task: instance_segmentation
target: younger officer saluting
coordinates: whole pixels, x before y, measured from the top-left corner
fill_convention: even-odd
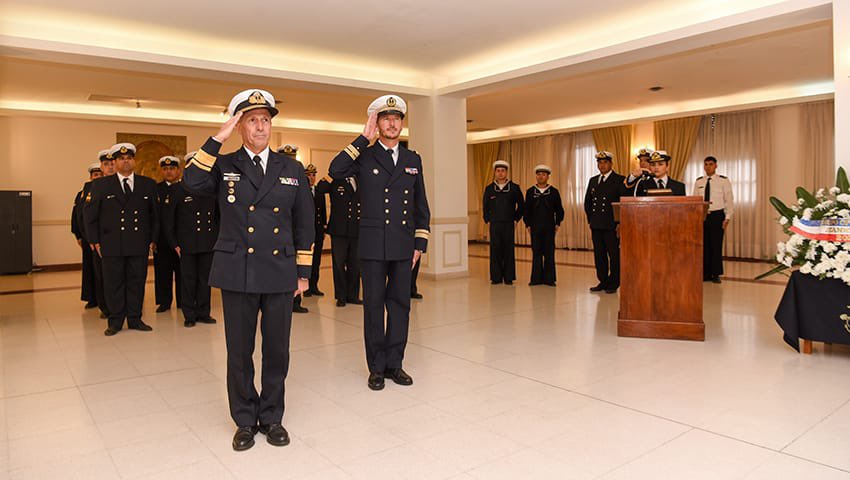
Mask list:
[[[192,195],[182,182],[176,182],[170,188],[166,197],[162,199],[163,233],[164,240],[158,247],[159,252],[169,249],[179,258],[181,279],[178,283],[182,288],[178,294],[181,299],[185,327],[194,327],[197,322],[210,324],[217,323],[210,315],[210,304],[211,290],[208,282],[213,258],[213,249],[219,233],[219,218],[216,197],[207,195]],[[177,164],[177,157],[167,156],[160,159],[160,164]],[[196,152],[192,152],[186,156],[187,162]]]
[[[103,334],[111,336],[121,331],[125,318],[129,329],[148,331],[153,329],[141,320],[149,252],[155,248],[160,226],[159,211],[156,199],[156,182],[150,178],[134,174],[136,148],[133,144],[121,143],[112,147],[109,154],[115,159],[117,174],[94,180],[86,200],[85,213],[87,238],[102,259],[105,295],[109,313],[109,325]]]
[[[184,173],[184,184],[190,193],[217,196],[221,220],[210,276],[210,285],[221,289],[227,351],[227,385],[231,416],[238,427],[232,442],[233,449],[239,451],[252,448],[257,430],[262,431],[271,445],[282,446],[289,444],[289,436],[282,424],[284,409],[284,384],[289,365],[289,345],[294,295],[308,289],[314,233],[311,195],[303,168],[299,162],[269,150],[272,117],[278,113],[273,96],[264,90],[244,90],[231,100],[228,110],[232,116],[189,162]],[[262,390],[260,394],[255,390],[253,355],[259,311],[262,312]],[[235,130],[239,130],[244,145],[233,153],[219,154],[221,146]]]
[[[356,177],[362,200],[359,249],[363,276],[364,300],[364,325],[367,363],[370,373],[367,386],[374,391],[384,389],[386,376],[401,385],[411,385],[414,381],[402,368],[409,327],[411,270],[428,245],[430,216],[422,172],[422,160],[418,154],[399,145],[399,138],[406,109],[406,103],[398,96],[386,95],[374,100],[367,110],[369,116],[363,133],[333,159],[329,168],[332,178]],[[369,142],[377,136],[379,140],[370,147]]]
[[[555,257],[555,236],[565,215],[559,192],[556,188],[548,184],[551,170],[547,165],[538,165],[535,169],[537,184],[528,189],[526,196],[524,221],[531,236],[533,256],[531,279],[529,285],[545,284],[549,286],[555,286],[556,278]]]
[[[647,179],[640,180],[646,171],[639,167],[631,173],[626,182],[627,185],[638,182],[640,179],[639,185],[635,185],[636,191],[636,196],[647,196],[650,190],[656,190],[669,189],[674,196],[685,196],[685,184],[668,177],[668,170],[671,157],[663,150],[659,150],[652,153],[650,160],[650,166],[654,177]]]
[[[619,272],[620,268],[619,241],[617,234],[617,225],[614,219],[612,202],[618,202],[623,189],[624,177],[618,174],[612,170],[613,155],[606,151],[601,151],[596,154],[597,166],[600,173],[590,179],[584,201],[584,208],[592,234],[595,267],[599,283],[589,290],[594,292],[603,291],[607,293],[615,293],[619,287]]]
[[[155,301],[158,306],[156,310],[157,314],[171,309],[172,300],[176,297],[176,307],[181,308],[181,283],[180,260],[176,252],[164,244],[162,249],[158,248],[154,253],[155,293]],[[165,180],[157,184],[157,196],[161,211],[163,209],[165,200],[169,195],[174,186],[178,184],[180,177],[180,171],[179,158],[172,156],[165,156],[159,159],[160,170]]]
[[[702,196],[709,204],[709,212],[704,223],[704,281],[711,281],[715,283],[721,283],[720,277],[723,273],[722,255],[723,237],[733,212],[734,202],[731,182],[726,176],[716,174],[717,164],[716,157],[709,156],[704,159],[704,169],[706,176],[699,177],[694,184],[694,195]]]
[[[99,162],[94,162],[88,168],[89,180],[84,185],[82,190],[78,192],[75,198],[72,210],[71,221],[71,230],[81,248],[82,258],[81,300],[86,301],[85,308],[90,309],[98,306],[97,297],[97,283],[94,271],[93,254],[91,247],[85,238],[85,227],[83,215],[84,200],[85,200],[91,181],[104,176]]]
[[[492,284],[499,284],[503,282],[510,286],[516,278],[514,243],[514,231],[515,223],[522,219],[524,211],[523,196],[519,186],[508,179],[509,164],[503,160],[498,160],[493,164],[494,170],[494,182],[485,188],[483,199],[483,212],[484,222],[489,224],[490,248],[490,278]]]

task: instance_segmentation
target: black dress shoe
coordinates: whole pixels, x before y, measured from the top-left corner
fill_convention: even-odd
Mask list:
[[[312,289],[307,291],[312,295],[321,297],[325,295],[324,293],[317,289]]]
[[[368,385],[371,390],[377,391],[381,390],[385,387],[385,383],[384,376],[378,373],[370,373],[368,380]]]
[[[505,283],[505,285],[513,285],[513,281],[507,280],[503,283]]]
[[[720,278],[717,276],[716,276],[711,279],[712,284],[713,283],[720,284],[721,282]]]
[[[606,294],[614,294],[617,292],[617,288],[606,288],[605,291]]]
[[[491,281],[491,285],[497,285],[502,283],[502,281],[500,280],[498,281]]]
[[[605,290],[604,286],[601,283],[589,289],[592,292],[599,292]]]
[[[106,319],[108,318],[108,314],[105,312],[101,312],[100,314],[100,318],[102,319]]]
[[[233,437],[232,446],[233,450],[238,451],[242,451],[250,449],[255,444],[254,437],[257,432],[257,426],[251,426],[249,427],[238,427]]]
[[[346,302],[338,299],[336,302],[336,306],[338,307],[342,307],[346,306]]]
[[[532,286],[541,285],[541,282],[532,282],[534,281],[528,283],[530,284],[527,285]]]
[[[413,384],[413,379],[401,368],[395,368],[393,369],[387,369],[384,373],[384,375],[394,381],[396,384],[401,385],[408,386]]]
[[[411,298],[414,299],[423,299],[423,295],[417,292],[413,292],[415,293],[411,293]]]
[[[128,328],[133,330],[144,331],[153,331],[152,327],[148,325],[141,320],[137,320],[139,321],[131,325],[128,324]]]
[[[195,326],[196,324],[196,320],[192,319],[188,319],[184,320],[184,327],[190,328]]]
[[[545,282],[543,283],[547,286],[553,287],[556,287],[556,284],[553,282]]]
[[[309,311],[307,308],[300,305],[293,305],[293,313],[308,313]]]
[[[302,294],[304,298],[308,298],[313,296],[313,293],[309,290],[305,291]]]
[[[199,323],[209,324],[213,324],[217,323],[217,320],[210,316],[205,316],[203,317],[199,317],[195,320]]]
[[[362,305],[363,303],[363,301],[359,299],[350,299],[345,301],[349,304]]]
[[[170,305],[159,305],[156,310],[156,313],[161,313],[170,310]]]
[[[89,309],[96,308],[98,305],[96,301],[89,301],[91,302],[87,302],[84,307],[85,309]]]
[[[118,333],[120,331],[109,327],[105,329],[104,334],[106,336],[112,336]]]
[[[265,435],[268,443],[274,446],[287,446],[290,442],[289,435],[285,428],[279,423],[275,423],[268,425],[260,425],[259,431]]]

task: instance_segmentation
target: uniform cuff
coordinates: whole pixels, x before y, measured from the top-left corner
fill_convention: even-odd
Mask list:
[[[221,143],[212,137],[210,137],[204,144],[193,156],[186,165],[187,168],[193,165],[207,172],[211,171],[215,163],[222,145]]]

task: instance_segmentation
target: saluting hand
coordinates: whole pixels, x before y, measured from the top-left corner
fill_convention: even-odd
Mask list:
[[[641,177],[644,173],[652,175],[651,174],[651,173],[648,169],[642,168],[637,168],[631,172],[631,176],[636,178]]]
[[[232,134],[235,127],[241,118],[243,112],[238,112],[238,113],[226,121],[222,126],[219,131],[214,137],[217,140],[222,143],[226,142]]]
[[[372,141],[377,137],[377,130],[378,132],[377,123],[377,112],[372,112],[374,113],[370,114],[363,131],[363,136]]]

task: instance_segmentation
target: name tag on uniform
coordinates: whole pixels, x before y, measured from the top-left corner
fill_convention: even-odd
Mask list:
[[[194,199],[190,196],[186,196],[185,198],[184,196],[184,203],[188,202],[192,202],[193,200]]]
[[[115,198],[115,195],[113,194],[111,194],[106,196],[106,199],[110,199]]]
[[[279,177],[279,180],[282,185],[298,186],[299,182],[297,178],[285,177]]]
[[[419,173],[417,168],[410,167],[406,167],[408,168],[405,168],[405,173],[408,174],[412,175],[416,175]]]
[[[231,172],[223,172],[223,180],[226,181],[240,181],[241,177],[241,173]]]

